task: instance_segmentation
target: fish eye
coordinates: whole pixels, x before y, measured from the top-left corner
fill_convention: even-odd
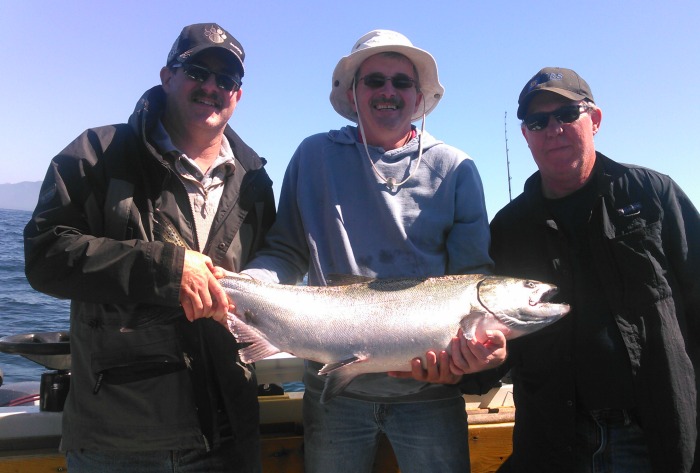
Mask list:
[[[532,281],[528,280],[524,282],[524,285],[526,288],[533,289],[536,287],[536,283]]]

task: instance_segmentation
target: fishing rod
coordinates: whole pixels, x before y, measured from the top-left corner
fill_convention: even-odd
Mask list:
[[[506,157],[507,173],[508,185],[509,201],[512,201],[511,184],[510,168],[509,167],[510,163],[509,162],[509,151],[508,147],[507,126],[507,110],[504,117],[504,127],[505,143]]]

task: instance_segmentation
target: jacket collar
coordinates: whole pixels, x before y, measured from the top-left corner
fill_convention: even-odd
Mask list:
[[[596,151],[596,163],[593,172],[593,179],[597,181],[600,194],[609,194],[611,191],[610,186],[611,182],[621,176],[627,170],[624,166],[610,159],[601,153]],[[526,180],[524,187],[524,193],[530,197],[539,196],[540,199],[544,199],[542,189],[541,172],[537,171]]]
[[[156,128],[164,111],[166,95],[161,85],[157,85],[146,91],[138,101],[132,114],[129,119],[129,123],[151,154],[163,162],[163,158],[155,147],[149,141],[152,130]],[[261,169],[266,162],[236,134],[230,126],[227,124],[224,132],[228,140],[237,162],[247,171]]]
[[[596,151],[596,162],[593,173],[592,179],[597,182],[598,194],[601,196],[610,196],[612,193],[612,183],[626,171],[626,167],[610,159],[601,153]],[[537,171],[526,180],[523,194],[527,197],[525,201],[530,203],[530,209],[540,220],[550,220],[551,216],[546,209],[545,200],[542,190],[541,172]]]

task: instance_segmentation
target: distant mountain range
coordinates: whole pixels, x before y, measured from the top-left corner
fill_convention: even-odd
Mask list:
[[[33,211],[36,206],[42,182],[38,181],[35,182],[24,182],[13,184],[0,184],[0,208],[15,210],[24,210]]]

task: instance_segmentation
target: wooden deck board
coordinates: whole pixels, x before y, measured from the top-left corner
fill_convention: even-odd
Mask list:
[[[487,396],[465,396],[469,427],[469,441],[472,473],[494,473],[511,453],[514,412],[512,405],[512,394],[507,387],[492,390]],[[6,449],[0,448],[0,473],[51,473],[68,471],[63,456],[57,449],[60,439],[60,413],[38,413],[29,409],[24,417],[7,415],[2,419],[2,427],[10,432],[22,427],[32,435],[28,437],[21,435],[4,439]],[[303,437],[301,425],[301,393],[290,393],[282,396],[273,396],[261,399],[262,460],[264,473],[303,473]],[[387,439],[382,436],[374,468],[374,473],[400,473],[392,448]],[[39,420],[46,431],[39,432],[33,422]],[[45,425],[48,417],[50,426]]]
[[[512,421],[492,424],[469,425],[469,439],[472,473],[494,473],[511,452]],[[287,436],[281,435],[263,436],[261,448],[262,452],[264,473],[303,473],[303,436],[298,433]],[[44,473],[67,472],[64,456],[55,451],[44,451],[42,452],[24,453],[14,456],[0,457],[0,473]],[[397,463],[390,445],[383,437],[375,463],[374,473],[400,473]]]

